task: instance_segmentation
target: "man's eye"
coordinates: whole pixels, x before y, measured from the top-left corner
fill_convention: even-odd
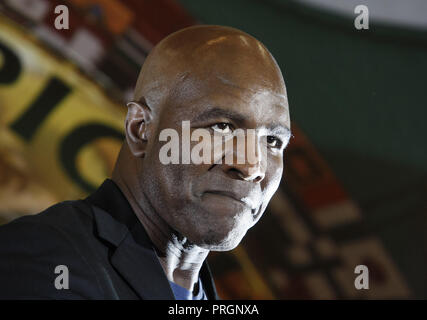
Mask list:
[[[280,149],[282,145],[282,141],[279,139],[273,136],[267,136],[267,142],[269,147],[276,148]]]
[[[215,131],[223,134],[227,134],[232,132],[232,125],[227,123],[218,123],[210,127]]]

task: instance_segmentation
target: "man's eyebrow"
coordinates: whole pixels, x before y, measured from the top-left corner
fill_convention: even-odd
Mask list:
[[[292,135],[291,131],[288,127],[281,124],[274,124],[268,128],[270,131],[276,134],[280,134],[286,136],[290,136]]]
[[[222,107],[213,106],[204,111],[196,116],[196,117],[192,120],[196,122],[201,121],[205,121],[221,117],[229,119],[237,123],[242,123],[245,121],[245,117],[243,114],[233,111],[221,108]]]
[[[220,118],[220,117],[229,119],[239,124],[244,123],[246,119],[244,115],[240,113],[233,111],[221,108],[221,107],[214,106],[207,109],[203,112],[197,115],[192,121],[197,122],[201,121],[206,121],[210,120],[214,118]],[[290,129],[286,126],[279,123],[274,123],[268,127],[269,131],[270,131],[276,134],[287,136],[291,136],[292,134]]]

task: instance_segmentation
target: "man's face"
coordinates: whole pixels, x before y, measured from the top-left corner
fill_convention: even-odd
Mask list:
[[[157,120],[155,134],[148,143],[146,157],[143,161],[143,169],[139,171],[141,187],[154,209],[168,224],[191,242],[206,249],[219,251],[230,250],[237,246],[247,231],[259,220],[272,196],[279,186],[283,170],[283,151],[290,138],[288,106],[284,88],[269,88],[249,83],[235,84],[218,77],[206,79],[187,79],[180,84],[163,105]],[[258,161],[254,164],[246,162],[242,164],[211,163],[195,164],[162,164],[159,158],[160,149],[166,142],[159,142],[159,134],[164,129],[175,129],[181,135],[182,122],[190,120],[191,131],[202,127],[212,134],[225,134],[236,129],[256,129],[255,149]],[[199,142],[190,142],[192,147]]]

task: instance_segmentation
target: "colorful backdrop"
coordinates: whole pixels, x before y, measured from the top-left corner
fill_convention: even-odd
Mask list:
[[[68,0],[5,0],[0,5],[0,222],[4,223],[24,214],[34,214],[58,201],[83,197],[95,189],[111,172],[123,138],[124,102],[130,98],[139,69],[151,47],[171,32],[198,23],[229,25],[242,29],[263,41],[280,63],[288,88],[294,137],[285,153],[285,172],[281,186],[260,223],[252,229],[239,247],[227,253],[211,253],[209,258],[220,296],[226,299],[270,299],[427,298],[426,228],[427,152],[424,120],[427,115],[425,99],[427,36],[423,31],[372,23],[370,30],[359,32],[353,28],[354,15],[347,17],[304,5],[297,1],[228,1]],[[68,5],[70,16],[70,30],[54,29],[54,7],[60,4]],[[370,273],[370,290],[355,290],[355,267],[360,264],[368,266]]]

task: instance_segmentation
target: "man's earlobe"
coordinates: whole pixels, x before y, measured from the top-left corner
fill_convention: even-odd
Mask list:
[[[147,132],[149,128],[151,121],[151,110],[145,103],[133,102],[134,101],[127,103],[128,111],[125,122],[126,139],[129,147],[133,155],[137,157],[144,157],[148,140],[148,136]]]

